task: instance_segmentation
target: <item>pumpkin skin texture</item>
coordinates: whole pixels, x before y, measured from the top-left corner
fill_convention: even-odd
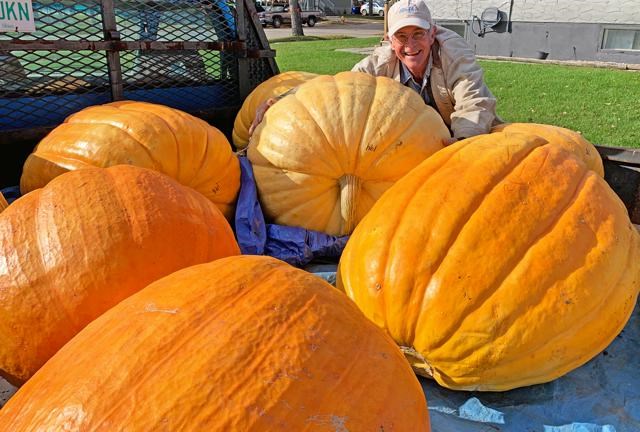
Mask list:
[[[248,149],[248,156],[253,165],[258,191],[266,216],[278,224],[302,227],[335,235],[348,235],[386,189],[422,161],[443,147],[443,139],[450,137],[448,130],[437,112],[425,104],[416,92],[389,78],[372,76],[357,72],[345,72],[332,76],[320,76],[300,86],[295,94],[288,95],[268,110],[263,121],[256,130]]]
[[[123,165],[106,169],[90,168],[71,172],[55,178],[46,186],[21,197],[0,214],[0,352],[0,375],[15,385],[19,385],[35,373],[58,349],[91,321],[120,301],[154,281],[181,268],[226,256],[240,254],[231,227],[216,206],[200,194],[155,171]]]
[[[574,153],[587,164],[588,168],[594,171],[602,177],[604,177],[604,170],[603,163],[595,146],[588,141],[580,134],[572,130],[553,125],[530,123],[504,123],[493,127],[491,132],[499,132],[520,133],[536,135],[553,144],[557,144]]]
[[[0,213],[5,209],[7,208],[9,204],[8,203],[1,192],[0,193]]]
[[[637,299],[640,281],[640,237],[630,221],[624,205],[603,179],[572,153],[562,147],[531,135],[496,133],[465,139],[431,157],[387,191],[356,229],[347,244],[340,261],[338,284],[371,320],[384,329],[407,351],[417,373],[434,376],[438,383],[451,389],[497,391],[551,381],[587,362],[609,344],[626,324]]]
[[[65,345],[0,411],[0,429],[14,431],[41,430],[224,431],[380,431],[429,431],[427,405],[418,380],[392,340],[365,318],[348,298],[321,279],[269,257],[239,256],[187,268],[161,279],[112,308]]]
[[[244,149],[248,145],[249,139],[249,129],[255,117],[256,112],[259,106],[268,99],[280,96],[292,89],[314,78],[319,75],[311,73],[296,71],[289,71],[274,76],[258,85],[247,97],[244,101],[241,108],[235,118],[232,136],[233,143],[238,150]]]
[[[156,104],[130,101],[121,101],[102,105],[89,107],[70,116],[43,139],[25,162],[20,187],[23,194],[46,185],[51,179],[65,172],[88,167],[106,167],[122,164],[133,165],[159,171],[200,192],[217,205],[227,218],[232,217],[240,182],[240,171],[239,164],[226,137],[217,129],[204,121],[179,110]]]

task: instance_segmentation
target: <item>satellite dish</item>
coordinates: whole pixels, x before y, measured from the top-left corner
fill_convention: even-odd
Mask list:
[[[484,10],[481,15],[480,19],[483,29],[492,28],[501,22],[502,16],[498,8],[494,7],[489,7]]]
[[[506,21],[507,15],[496,7],[488,7],[482,12],[480,17],[474,15],[472,19],[471,28],[472,32],[480,37],[484,37],[485,33],[504,32],[504,26],[499,24]],[[477,31],[474,27],[477,22]]]

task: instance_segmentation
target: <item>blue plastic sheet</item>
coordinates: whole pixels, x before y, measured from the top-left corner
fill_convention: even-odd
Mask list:
[[[504,392],[469,392],[449,390],[440,386],[434,381],[420,377],[420,382],[427,399],[432,429],[437,432],[600,432],[640,432],[640,309],[637,305],[624,329],[606,349],[586,364],[564,376],[549,383],[526,387]],[[335,265],[332,269],[325,265],[320,267],[307,267],[308,270],[332,283],[335,281]]]
[[[328,259],[338,260],[349,236],[336,237],[327,234],[298,227],[292,227],[266,223],[259,201],[252,168],[250,163],[246,157],[239,157],[241,172],[241,186],[236,208],[235,221],[235,227],[236,237],[242,254],[261,255],[268,255],[282,260],[294,266],[301,267],[315,260]]]

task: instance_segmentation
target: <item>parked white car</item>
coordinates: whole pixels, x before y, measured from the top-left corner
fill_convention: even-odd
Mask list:
[[[375,15],[384,16],[384,6],[379,4],[380,3],[373,2],[373,14]],[[364,3],[360,8],[361,15],[365,16],[369,14],[369,3]]]

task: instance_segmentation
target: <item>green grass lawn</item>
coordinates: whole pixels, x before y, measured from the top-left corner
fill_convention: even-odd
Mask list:
[[[342,48],[370,47],[379,42],[380,38],[357,38],[286,42],[275,42],[270,44],[271,48],[276,50],[276,60],[281,71],[295,70],[326,74],[334,74],[338,72],[348,70],[364,56],[352,53],[337,51],[335,50]]]
[[[499,61],[479,61],[485,71],[487,84],[498,99],[498,113],[507,122],[534,122],[558,125],[581,132],[586,138],[595,144],[628,147],[640,147],[640,72],[636,72],[597,68],[503,62]],[[380,38],[369,38],[318,40],[294,42],[277,42],[270,44],[277,52],[276,59],[281,71],[298,70],[326,74],[331,74],[350,69],[363,55],[334,51],[339,48],[375,46]]]

